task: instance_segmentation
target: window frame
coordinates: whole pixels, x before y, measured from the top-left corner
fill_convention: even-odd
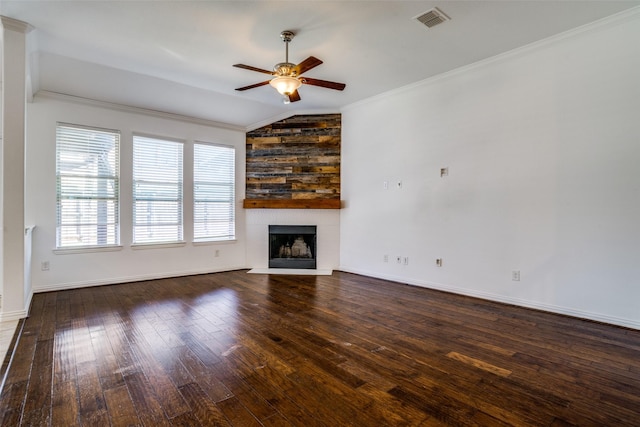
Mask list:
[[[132,248],[137,249],[148,247],[173,247],[185,245],[184,235],[185,229],[184,204],[185,199],[184,178],[185,141],[179,139],[161,136],[138,133],[133,133],[131,141],[132,145],[131,166],[132,188],[131,210],[132,214],[131,229]],[[136,178],[136,141],[142,139],[150,141],[162,142],[170,144],[176,144],[181,148],[177,151],[180,159],[176,159],[176,165],[180,171],[179,182],[156,181],[156,183],[168,188],[171,184],[176,186],[178,196],[175,200],[177,204],[176,214],[177,213],[176,223],[170,224],[177,226],[177,234],[176,239],[137,239],[136,227],[143,225],[137,223],[136,212],[139,201],[156,202],[170,202],[170,198],[141,198],[137,196],[137,185],[145,180]],[[151,226],[157,226],[162,223],[151,223]],[[146,183],[153,183],[149,179]],[[166,211],[161,210],[163,214]]]
[[[193,146],[193,159],[192,163],[193,179],[193,186],[192,190],[193,202],[193,215],[192,219],[193,231],[193,243],[198,244],[235,241],[237,228],[236,225],[236,148],[232,145],[200,141],[194,141]],[[219,181],[199,180],[200,176],[196,176],[197,172],[197,147],[214,147],[227,150],[231,155],[231,161],[225,166],[230,168],[230,181]],[[198,224],[209,223],[198,220],[198,204],[207,202],[222,203],[229,213],[228,220],[224,223],[229,233],[225,235],[197,235]],[[198,189],[200,185],[213,187],[218,186],[229,187],[230,198],[228,199],[214,201],[207,198],[199,198]]]
[[[121,206],[121,148],[122,136],[119,130],[61,122],[56,122],[55,138],[56,214],[55,253],[73,253],[107,250],[120,250],[121,228],[120,212]],[[91,146],[89,134],[85,135],[86,139],[80,138],[84,145],[72,140],[77,136],[72,133],[81,133],[84,131],[99,134],[106,134],[113,139],[114,157],[112,166],[113,170],[109,173],[102,175],[98,172],[85,174],[70,173],[70,169],[61,171],[61,156],[71,158],[83,153],[88,157],[92,157],[90,153],[99,149],[99,143],[94,140]],[[64,201],[80,201],[76,205],[76,210],[81,211],[76,216],[83,217],[92,215],[81,212],[92,208],[90,201],[96,201],[95,212],[95,221],[88,223],[81,220],[74,223],[65,223]],[[63,227],[73,227],[78,228],[95,226],[95,233],[83,234],[79,232],[78,237],[87,236],[96,242],[63,245],[64,237]],[[93,195],[87,195],[86,190],[93,179],[95,187],[112,183],[112,196],[108,196],[109,190],[100,195],[97,189]],[[107,203],[114,202],[109,215],[109,206],[100,206],[101,201]],[[75,185],[76,189],[74,194],[72,180],[82,181]],[[89,201],[88,205],[82,206],[82,200]],[[106,216],[106,221],[99,221],[102,215]],[[63,181],[69,181],[65,191]],[[61,134],[62,129],[68,129],[65,134]],[[113,231],[109,232],[108,227],[113,227]],[[100,243],[101,238],[105,239],[105,243]],[[107,221],[111,215],[113,222]],[[66,146],[62,142],[64,137]],[[110,150],[105,153],[109,156]],[[98,165],[97,168],[106,167]]]

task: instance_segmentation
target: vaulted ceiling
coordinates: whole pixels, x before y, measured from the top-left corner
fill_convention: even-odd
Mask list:
[[[35,28],[30,34],[30,63],[34,89],[184,115],[247,128],[295,113],[334,112],[347,105],[518,48],[640,5],[640,1],[482,1],[269,1],[24,1],[0,0],[0,14],[29,23]],[[282,30],[291,30],[296,34],[290,45],[289,60],[295,64],[312,55],[325,62],[304,75],[309,77],[347,83],[343,92],[305,85],[299,90],[302,101],[285,105],[275,90],[268,85],[242,92],[233,89],[269,79],[268,75],[231,67],[238,62],[269,70],[277,63],[284,61],[285,47],[279,36]],[[433,28],[428,28],[413,18],[436,6],[451,19]]]

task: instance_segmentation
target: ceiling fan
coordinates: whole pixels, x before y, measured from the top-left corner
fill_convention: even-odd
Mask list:
[[[234,64],[235,67],[268,74],[274,76],[272,79],[247,86],[236,88],[237,91],[242,91],[258,87],[269,84],[275,88],[284,98],[284,103],[296,102],[301,100],[298,89],[301,85],[305,84],[338,90],[342,91],[346,86],[345,84],[306,77],[301,77],[302,74],[323,63],[322,61],[312,56],[309,57],[297,65],[289,62],[288,53],[288,45],[294,37],[294,33],[290,31],[282,31],[280,36],[285,44],[286,55],[285,62],[279,63],[274,66],[272,71],[266,70],[243,64]]]

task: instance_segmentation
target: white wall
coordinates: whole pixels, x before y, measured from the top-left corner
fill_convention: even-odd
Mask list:
[[[245,131],[188,122],[165,117],[137,113],[134,109],[123,111],[38,96],[28,107],[28,133],[26,163],[26,176],[25,222],[36,226],[33,236],[33,258],[32,278],[34,292],[40,291],[147,279],[236,269],[246,267],[245,218],[241,203],[244,197]],[[192,175],[188,155],[189,149],[185,149],[185,199],[184,208],[186,245],[181,247],[135,250],[131,248],[132,234],[132,195],[128,190],[132,188],[131,165],[133,132],[184,140],[187,146],[195,140],[236,146],[236,161],[237,241],[194,246],[187,238],[193,234],[188,218],[192,218],[192,192],[188,177]],[[55,139],[56,121],[121,130],[121,243],[123,247],[120,251],[65,254],[54,252],[56,241]],[[42,261],[50,261],[50,271],[41,271]],[[220,256],[214,256],[217,249]]]
[[[640,13],[631,14],[578,31],[348,107],[343,113],[342,193],[347,205],[341,212],[340,261],[343,270],[640,328],[640,42]],[[410,258],[408,266],[395,264],[396,255]],[[511,281],[512,269],[521,271],[521,281]],[[440,167],[449,167],[449,177],[439,178]],[[443,258],[443,267],[437,267],[434,259]]]

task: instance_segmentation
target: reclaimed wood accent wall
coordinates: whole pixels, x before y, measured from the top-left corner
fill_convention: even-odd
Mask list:
[[[274,123],[247,133],[246,140],[246,198],[244,202],[244,208],[340,208],[340,168],[341,114],[327,114],[325,115],[298,115]]]

